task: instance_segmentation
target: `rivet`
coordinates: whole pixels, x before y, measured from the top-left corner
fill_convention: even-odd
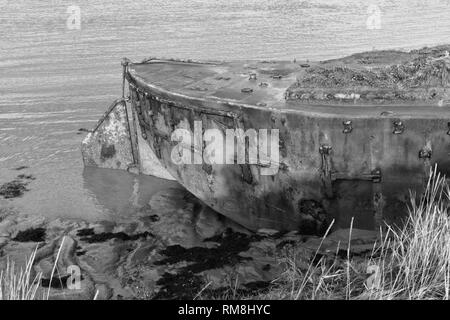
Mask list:
[[[328,145],[321,145],[319,149],[319,153],[323,155],[329,155],[331,153],[332,147]]]
[[[249,80],[254,81],[257,79],[256,73],[251,73],[249,79]]]
[[[253,89],[249,88],[245,88],[241,89],[241,92],[246,93],[252,93],[253,91]]]
[[[347,134],[348,133],[352,132],[353,128],[352,127],[352,121],[350,120],[345,120],[347,121],[343,121],[343,127],[344,125],[343,133]]]
[[[378,183],[381,182],[381,170],[378,168],[375,169],[371,171],[372,180],[374,183]]]
[[[432,155],[432,151],[429,149],[424,148],[419,151],[419,158],[422,159],[430,159]]]
[[[393,122],[394,127],[393,132],[393,134],[400,134],[404,132],[405,128],[405,126],[402,121],[398,120],[397,120]]]
[[[145,132],[142,132],[142,138],[145,140],[147,140],[147,136]]]

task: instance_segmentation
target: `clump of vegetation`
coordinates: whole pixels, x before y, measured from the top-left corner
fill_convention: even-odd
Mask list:
[[[26,262],[25,268],[17,269],[16,264],[8,259],[6,263],[6,268],[0,271],[0,300],[33,300],[37,298],[36,296],[41,280],[41,274],[39,273],[32,277],[33,273],[33,266],[37,250],[36,248]]]
[[[113,232],[95,233],[94,228],[88,228],[84,229],[80,229],[77,233],[77,236],[81,237],[81,241],[89,243],[96,243],[103,242],[107,241],[111,239],[119,239],[123,241],[133,241],[137,240],[141,238],[154,237],[152,233],[146,231],[146,232],[141,233],[133,235],[129,235],[123,232],[111,233]]]
[[[445,176],[440,175],[435,168],[430,177],[426,189],[419,202],[415,201],[414,194],[412,197],[408,220],[402,229],[389,228],[390,238],[386,237],[379,250],[379,257],[374,259],[371,263],[379,267],[379,288],[371,293],[370,297],[378,299],[391,299],[395,298],[414,299],[449,299],[450,285],[450,220],[449,216],[450,200],[450,189]]]
[[[351,256],[351,247],[347,248],[347,257],[343,258],[338,255],[322,255],[319,247],[314,254],[307,268],[298,264],[299,259],[295,255],[295,250],[287,259],[287,267],[281,278],[274,282],[273,287],[269,292],[252,298],[265,299],[409,299],[449,299],[450,295],[450,189],[445,177],[438,173],[436,167],[431,173],[426,190],[417,201],[415,194],[411,194],[411,202],[409,208],[409,216],[402,227],[387,226],[384,232],[380,231],[380,240],[375,244],[371,253],[365,257]]]

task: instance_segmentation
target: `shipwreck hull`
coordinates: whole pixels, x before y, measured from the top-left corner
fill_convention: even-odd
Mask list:
[[[254,67],[241,63],[243,70],[233,72],[239,79],[237,86],[220,87],[210,79],[227,79],[234,66],[170,61],[153,61],[130,65],[127,72],[131,103],[137,114],[139,125],[144,137],[167,171],[192,193],[212,208],[251,229],[272,228],[283,230],[299,229],[304,233],[322,233],[332,219],[336,220],[335,226],[348,227],[353,219],[353,227],[373,229],[385,223],[399,223],[406,213],[411,189],[419,194],[424,188],[431,167],[436,164],[443,174],[450,174],[450,114],[448,105],[415,102],[391,104],[325,103],[300,103],[288,96],[272,103],[271,97],[279,97],[280,89],[293,82],[300,68],[298,63],[269,63],[271,72],[260,72],[268,63]],[[279,129],[279,171],[273,175],[261,175],[264,166],[257,164],[175,164],[170,155],[177,142],[170,137],[178,127],[194,131],[195,121],[201,121],[203,129],[216,128],[225,133],[225,129]],[[189,77],[191,94],[176,87],[183,77]],[[268,84],[261,90],[251,81],[254,73]],[[253,89],[238,90],[244,85]],[[182,76],[173,76],[174,69]],[[164,72],[172,76],[161,77]],[[211,81],[203,81],[206,76]],[[164,82],[161,78],[172,80]]]
[[[450,174],[450,46],[418,50],[407,53],[394,51],[365,53],[323,62],[199,62],[150,59],[141,63],[124,62],[124,77],[129,85],[129,97],[122,100],[130,103],[130,126],[128,131],[133,164],[141,173],[172,177],[210,207],[250,229],[268,228],[282,230],[298,230],[306,234],[322,234],[334,218],[334,227],[347,227],[352,223],[356,228],[375,229],[387,223],[400,223],[406,213],[411,191],[421,194],[433,166],[446,175]],[[279,157],[268,165],[260,161],[219,164],[205,162],[205,142],[194,135],[199,122],[201,133],[216,128],[225,138],[227,130],[277,131]],[[85,164],[102,165],[102,150],[115,143],[94,132],[84,143]],[[174,147],[191,152],[193,163],[180,163],[173,160]],[[184,144],[173,137],[180,128],[194,133],[191,143]],[[271,175],[266,172],[275,164],[276,170]]]
[[[164,100],[154,92],[138,92],[137,87],[132,87],[132,104],[141,114],[139,122],[142,131],[153,150],[170,174],[191,192],[214,209],[251,229],[266,228],[290,229],[297,228],[316,233],[335,217],[339,226],[348,226],[353,216],[355,227],[373,229],[386,220],[390,223],[397,221],[405,214],[410,189],[421,192],[431,165],[437,163],[446,174],[450,169],[449,152],[448,119],[410,118],[403,120],[408,129],[402,134],[393,134],[393,119],[353,118],[349,116],[320,117],[316,115],[254,109],[228,111],[228,115],[206,113],[194,102],[187,104],[174,99]],[[188,124],[193,128],[196,120],[211,128],[230,128],[279,129],[281,145],[280,151],[281,163],[278,174],[271,176],[260,175],[261,165],[196,165],[192,164],[178,165],[171,160],[171,152],[176,143],[169,138],[175,129]],[[432,145],[434,151],[432,159],[419,157],[420,151]],[[343,121],[352,121],[352,134],[343,133]],[[324,154],[323,146],[330,146],[329,154]],[[155,116],[146,117],[149,113]],[[330,166],[327,173],[325,167]]]

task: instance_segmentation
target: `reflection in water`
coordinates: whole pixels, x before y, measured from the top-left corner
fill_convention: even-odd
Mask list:
[[[146,205],[154,194],[162,190],[170,188],[175,188],[184,189],[177,182],[165,180],[150,176],[138,175],[131,174],[127,172],[118,170],[104,169],[88,167],[84,169],[83,173],[84,187],[87,191],[89,196],[100,210],[110,215],[111,220],[116,220],[133,215],[139,209]]]

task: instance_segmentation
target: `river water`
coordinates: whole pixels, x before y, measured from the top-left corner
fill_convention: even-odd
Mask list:
[[[135,61],[151,56],[202,59],[325,59],[373,49],[406,49],[450,43],[450,0],[391,0],[369,1],[343,0],[188,0],[139,0],[127,2],[116,0],[95,1],[82,0],[58,1],[0,0],[0,184],[12,180],[20,173],[32,174],[36,179],[27,187],[31,190],[19,198],[8,200],[0,199],[0,206],[12,206],[26,214],[93,220],[120,217],[144,203],[155,191],[177,184],[150,177],[138,177],[126,173],[107,170],[83,170],[80,152],[80,143],[84,135],[78,134],[78,128],[92,128],[109,104],[121,94],[121,58],[125,56]],[[20,166],[30,167],[20,172],[12,169]]]

